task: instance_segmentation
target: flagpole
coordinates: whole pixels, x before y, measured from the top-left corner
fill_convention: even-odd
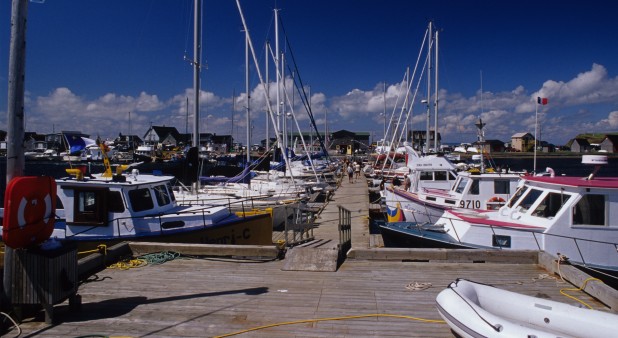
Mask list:
[[[537,99],[537,100],[535,112],[535,126],[534,145],[534,152],[533,159],[534,157],[533,164],[533,173],[537,174],[536,173],[536,162],[537,142],[537,137],[538,117],[538,110],[539,102],[538,102],[540,98]]]

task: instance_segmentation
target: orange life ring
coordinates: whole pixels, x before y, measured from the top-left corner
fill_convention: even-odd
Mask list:
[[[7,186],[5,193],[2,238],[3,242],[8,246],[15,249],[20,248],[25,248],[42,243],[50,237],[54,227],[56,203],[56,181],[51,177],[22,176],[13,178]]]
[[[491,197],[487,202],[487,209],[490,210],[496,210],[500,208],[500,206],[502,206],[505,201],[504,199],[500,197],[494,196],[495,197]]]

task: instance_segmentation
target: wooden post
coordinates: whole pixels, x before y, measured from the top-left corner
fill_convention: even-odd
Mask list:
[[[9,62],[8,82],[7,137],[7,163],[6,180],[7,185],[13,177],[23,176],[25,164],[23,139],[24,141],[24,98],[25,76],[26,26],[27,16],[28,0],[12,0],[11,28],[11,36]],[[13,249],[5,246],[3,287],[4,293],[10,303],[10,298],[14,278],[18,278],[18,276],[13,276],[13,271],[10,267],[15,259]]]

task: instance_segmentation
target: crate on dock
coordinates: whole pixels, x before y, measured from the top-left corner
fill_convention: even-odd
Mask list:
[[[41,304],[46,312],[46,322],[51,323],[53,316],[53,306],[69,299],[73,301],[78,289],[77,248],[76,244],[65,244],[53,249],[45,250],[39,248],[31,249],[16,249],[13,254],[14,259],[9,263],[12,271],[11,298],[12,305],[19,309],[24,305],[32,305]]]

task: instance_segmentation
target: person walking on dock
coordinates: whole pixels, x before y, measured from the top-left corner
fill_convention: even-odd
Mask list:
[[[354,171],[352,167],[352,164],[350,164],[349,166],[348,164],[347,171],[349,179],[349,183],[353,183],[353,175]]]

